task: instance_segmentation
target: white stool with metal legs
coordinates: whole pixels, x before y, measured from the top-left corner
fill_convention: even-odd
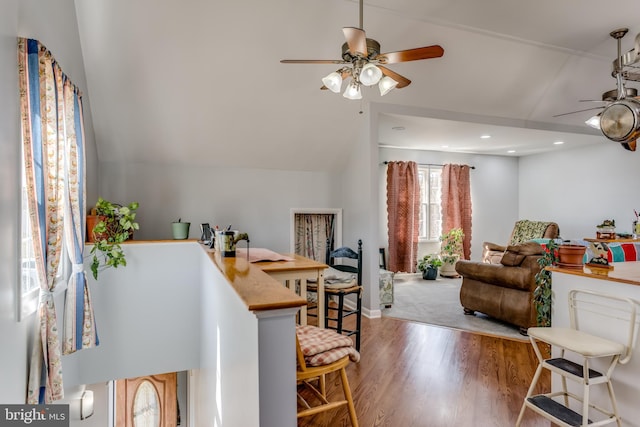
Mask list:
[[[569,313],[570,327],[533,327],[528,329],[528,335],[539,360],[539,364],[521,409],[516,426],[520,426],[525,410],[529,408],[560,426],[572,427],[579,426],[598,426],[614,423],[621,427],[621,422],[611,381],[611,375],[617,365],[626,363],[630,360],[636,334],[636,302],[630,299],[584,290],[572,290],[569,294]],[[600,316],[622,322],[628,328],[625,339],[606,338],[581,330],[579,322],[587,323],[587,315],[591,323]],[[561,375],[562,391],[533,395],[537,383],[543,369],[547,369],[553,374]],[[610,402],[610,408],[605,408],[590,402],[590,386],[606,384]],[[545,343],[560,350],[560,357],[544,359],[538,343]],[[567,388],[567,378],[582,385],[582,396],[570,392]],[[574,362],[565,356],[582,361],[582,364]]]

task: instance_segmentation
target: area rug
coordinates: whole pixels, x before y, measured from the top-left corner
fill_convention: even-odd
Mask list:
[[[489,317],[480,313],[473,315],[465,315],[459,299],[461,278],[444,278],[440,277],[436,280],[423,280],[420,275],[410,274],[396,274],[394,281],[394,302],[391,308],[382,309],[382,316],[396,318],[472,332],[524,341],[529,340],[518,332],[520,328]]]

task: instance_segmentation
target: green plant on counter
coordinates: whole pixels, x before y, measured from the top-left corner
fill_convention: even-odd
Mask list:
[[[90,252],[93,256],[91,267],[94,279],[98,280],[98,272],[100,268],[127,266],[125,255],[120,244],[132,237],[134,230],[139,230],[139,224],[135,221],[136,211],[140,205],[136,202],[132,202],[128,206],[124,206],[104,200],[103,198],[99,198],[96,207],[96,214],[100,219],[93,228],[92,232],[96,240],[93,247]]]
[[[534,300],[534,304],[536,311],[536,318],[538,326],[546,327],[551,326],[552,284],[552,276],[550,271],[546,270],[546,267],[554,265],[558,261],[557,254],[558,245],[552,238],[546,245],[546,249],[544,253],[538,261],[542,269],[535,275],[536,287],[533,296]]]

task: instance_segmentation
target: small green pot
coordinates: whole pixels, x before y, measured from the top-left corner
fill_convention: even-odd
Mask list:
[[[182,240],[188,238],[189,234],[190,222],[172,222],[172,230],[173,238],[177,240]]]

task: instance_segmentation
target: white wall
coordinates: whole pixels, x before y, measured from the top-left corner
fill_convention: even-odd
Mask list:
[[[595,227],[605,219],[615,219],[618,232],[631,232],[631,223],[634,218],[634,209],[640,210],[640,195],[634,184],[640,181],[640,153],[624,150],[619,144],[608,141],[603,137],[603,144],[583,148],[525,157],[520,160],[519,199],[519,208],[520,216],[526,218],[539,218],[556,221],[559,225],[561,236],[566,239],[581,239],[585,237],[595,237],[596,231]]]
[[[0,212],[3,219],[1,231],[3,238],[0,244],[0,334],[4,343],[0,354],[0,376],[2,383],[0,390],[0,403],[23,403],[26,395],[28,349],[29,343],[27,332],[33,321],[34,315],[18,324],[16,312],[16,291],[18,287],[19,249],[20,228],[19,224],[20,194],[20,139],[17,67],[17,36],[37,38],[51,50],[66,72],[84,93],[87,154],[88,192],[94,198],[97,190],[97,161],[88,104],[88,99],[73,0],[42,1],[30,0],[0,0],[0,99],[0,177]]]
[[[140,224],[140,231],[136,233],[136,239],[146,240],[171,238],[171,223],[179,218],[191,223],[190,238],[200,238],[200,223],[207,222],[214,226],[225,227],[232,223],[232,228],[249,233],[251,247],[265,247],[281,252],[290,252],[290,208],[338,208],[337,186],[331,184],[336,180],[329,173],[319,172],[284,171],[260,169],[215,168],[184,165],[167,165],[102,163],[101,168],[101,196],[120,203],[138,201],[140,205],[137,218]]]
[[[380,218],[378,231],[380,242],[388,246],[386,202],[386,168],[383,161],[414,161],[420,163],[442,164],[447,163],[467,164],[476,168],[470,171],[472,200],[472,226],[471,259],[479,261],[482,253],[482,243],[486,241],[502,244],[507,242],[515,222],[520,218],[518,214],[518,159],[513,157],[480,155],[427,151],[381,148],[379,152],[378,179],[378,191],[379,195],[378,210]],[[420,244],[419,256],[433,251],[433,245]]]

